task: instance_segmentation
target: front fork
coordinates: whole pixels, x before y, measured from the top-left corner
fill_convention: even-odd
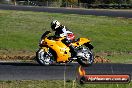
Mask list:
[[[41,48],[45,51],[43,52],[48,52],[49,50],[49,48],[47,47],[43,47]]]

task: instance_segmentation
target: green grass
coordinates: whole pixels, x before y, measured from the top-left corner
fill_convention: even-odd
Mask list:
[[[0,88],[64,88],[64,82],[61,80],[44,81],[40,80],[38,81],[34,81],[28,80],[26,81],[22,80],[20,81],[1,81],[0,84]],[[107,88],[105,87],[110,88],[130,88],[132,87],[132,83],[126,84],[87,84],[81,85],[75,82],[75,84],[73,84],[73,81],[68,81],[70,82],[66,82],[65,88]]]
[[[104,57],[106,58],[110,60],[111,60],[112,63],[127,63],[131,64],[132,62],[132,54],[122,53],[118,54],[120,53],[116,54],[118,53],[106,56]]]
[[[94,51],[95,53],[100,52],[113,52],[118,53],[122,52],[126,54],[122,55],[117,55],[116,57],[110,56],[107,57],[109,58],[116,61],[115,59],[118,58],[117,62],[121,62],[125,56],[126,58],[129,57],[129,60],[126,61],[131,61],[131,54],[128,54],[128,52],[132,52],[132,19],[119,18],[115,18],[102,16],[80,15],[74,14],[70,14],[52,13],[40,12],[22,11],[4,10],[0,10],[0,50],[9,50],[13,51],[22,50],[26,50],[35,52],[38,48],[38,43],[41,36],[46,30],[51,30],[50,27],[50,22],[54,19],[56,19],[65,25],[75,33],[76,37],[83,37],[90,38],[94,47]]]

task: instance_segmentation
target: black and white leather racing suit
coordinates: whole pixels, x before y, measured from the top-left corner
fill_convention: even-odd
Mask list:
[[[66,37],[66,39],[65,40],[70,43],[71,41],[72,43],[72,41],[75,37],[73,33],[67,28],[64,26],[62,25],[58,27],[55,31],[55,36],[58,37]],[[66,43],[66,45],[67,45],[67,44]]]
[[[55,36],[58,37],[67,37],[63,40],[61,41],[70,48],[70,52],[72,53],[72,57],[74,57],[76,54],[76,52],[74,48],[71,44],[74,40],[75,38],[74,34],[72,33],[74,32],[72,32],[66,27],[62,25],[60,25],[55,31]]]

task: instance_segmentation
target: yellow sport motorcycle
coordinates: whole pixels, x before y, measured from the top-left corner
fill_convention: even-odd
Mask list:
[[[71,52],[69,47],[65,45],[62,41],[62,40],[66,39],[64,38],[66,37],[62,38],[63,37],[57,38],[53,36],[48,36],[50,33],[50,31],[46,31],[43,35],[42,41],[44,41],[38,46],[40,46],[39,50],[36,53],[36,58],[37,62],[41,65],[51,65],[59,63],[59,64],[62,63],[68,63],[76,61],[81,65],[91,65],[93,63],[94,59],[92,51],[93,47],[90,43],[90,40],[86,38],[79,38],[75,40],[75,41],[71,43],[74,47],[77,52],[75,57],[72,57],[72,52]]]

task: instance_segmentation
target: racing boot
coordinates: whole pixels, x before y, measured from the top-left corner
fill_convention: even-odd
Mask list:
[[[73,48],[75,47],[71,45],[69,46],[71,54],[71,58],[75,58],[77,54],[77,52],[75,48]]]

